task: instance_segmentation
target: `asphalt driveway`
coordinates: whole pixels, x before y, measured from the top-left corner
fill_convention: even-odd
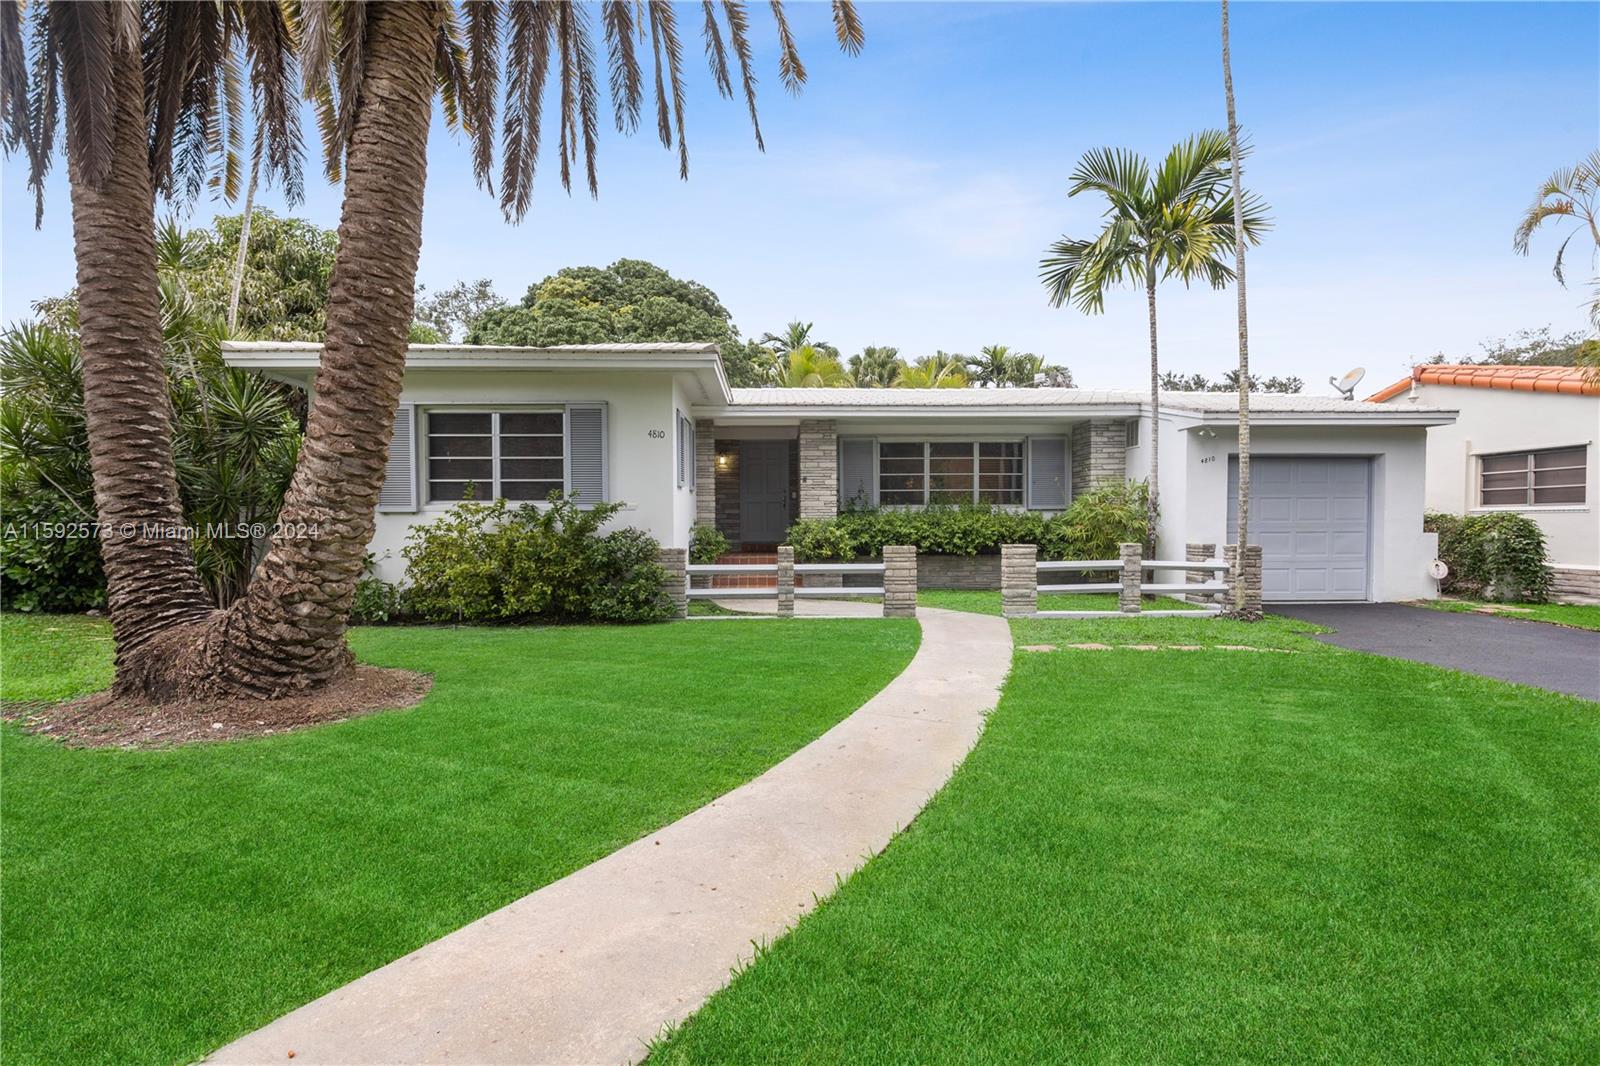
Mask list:
[[[1393,603],[1375,604],[1343,604],[1269,605],[1270,612],[1328,627],[1334,632],[1316,635],[1315,639],[1342,647],[1431,664],[1600,701],[1600,632],[1470,613],[1451,613]]]

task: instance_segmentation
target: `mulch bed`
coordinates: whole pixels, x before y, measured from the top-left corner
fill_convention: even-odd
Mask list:
[[[328,687],[308,694],[271,701],[244,699],[187,701],[153,704],[117,699],[106,691],[61,704],[11,703],[0,706],[0,717],[15,722],[29,732],[58,739],[73,747],[169,747],[193,743],[275,735],[382,711],[413,706],[427,694],[433,683],[430,676],[406,670],[358,666],[353,673]]]

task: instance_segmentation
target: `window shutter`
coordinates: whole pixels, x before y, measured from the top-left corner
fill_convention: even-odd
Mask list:
[[[1065,437],[1033,437],[1028,439],[1028,510],[1062,510],[1068,505],[1068,485],[1067,441]]]
[[[686,430],[685,421],[681,411],[676,411],[675,441],[676,449],[676,483],[678,488],[683,488],[687,482],[687,464],[685,455],[688,435]]]
[[[838,501],[841,508],[857,503],[863,503],[874,507],[878,505],[876,466],[876,441],[872,438],[840,438],[838,442],[839,475],[838,480]]]
[[[608,501],[607,426],[607,406],[603,403],[570,405],[567,409],[568,492],[576,497],[580,507]]]
[[[415,465],[416,446],[415,437],[415,407],[411,404],[400,404],[396,412],[388,453],[385,481],[380,491],[378,510],[385,512],[415,512],[417,508],[417,481]]]
[[[696,481],[695,452],[696,446],[696,434],[693,420],[685,416],[680,416],[682,427],[682,436],[684,441],[682,462],[685,470],[684,481],[691,490],[695,489]]]

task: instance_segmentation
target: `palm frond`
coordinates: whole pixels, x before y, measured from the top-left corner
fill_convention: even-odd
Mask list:
[[[621,133],[632,133],[638,128],[643,94],[642,75],[634,44],[634,23],[631,0],[605,0],[602,9],[602,17],[610,64],[610,88],[617,130]]]
[[[0,112],[4,125],[4,143],[8,153],[28,145],[30,136],[28,77],[22,34],[22,0],[0,0]]]
[[[761,133],[757,110],[755,90],[756,80],[753,74],[753,58],[748,36],[748,19],[743,3],[738,0],[724,0],[723,7],[729,26],[730,43],[740,64],[742,86],[754,132],[758,151],[764,152],[764,140]]]
[[[1099,148],[1085,153],[1069,177],[1068,196],[1075,196],[1085,192],[1098,192],[1106,196],[1114,208],[1135,214],[1150,182],[1149,165],[1143,157],[1127,149]]]
[[[67,95],[66,121],[68,153],[79,181],[98,188],[110,171],[115,128],[115,77],[117,38],[109,7],[98,3],[51,3],[46,10],[55,44],[61,79],[75,90]]]
[[[1226,132],[1210,129],[1193,135],[1172,147],[1155,174],[1151,198],[1157,203],[1168,204],[1207,199],[1230,181],[1225,166],[1231,158],[1231,147]]]
[[[667,71],[671,89],[672,115],[677,137],[681,178],[686,180],[688,176],[688,153],[686,141],[682,43],[676,29],[676,18],[671,0],[650,0],[649,8],[653,39],[658,24],[660,28],[660,48],[657,53],[657,88],[660,89],[660,53],[664,50],[667,60]]]
[[[44,184],[54,156],[54,141],[58,120],[60,92],[59,55],[51,25],[49,6],[37,5],[34,10],[32,32],[35,45],[34,60],[31,72],[32,93],[29,103],[29,135],[28,139],[29,173],[28,184],[35,197],[35,227],[42,225]]]
[[[475,179],[480,186],[492,191],[493,139],[494,118],[499,86],[500,55],[499,48],[499,7],[493,0],[466,0],[462,8],[466,23],[466,39],[468,87],[464,104],[466,126],[470,138]]]
[[[509,35],[506,107],[502,130],[503,138],[502,178],[500,199],[503,212],[511,219],[521,219],[529,206],[541,135],[542,99],[559,0],[537,0],[531,3],[514,4],[507,10]]]
[[[708,64],[715,84],[721,97],[732,99],[733,91],[727,61],[727,55],[720,29],[711,0],[702,0],[704,22],[703,33]]]
[[[832,0],[832,12],[837,40],[842,50],[852,56],[859,54],[865,43],[865,33],[853,0]]]
[[[785,14],[782,0],[770,0],[770,6],[774,16],[779,39],[779,78],[791,93],[798,93],[803,86],[807,76]]]
[[[280,4],[246,2],[241,5],[243,43],[249,63],[258,142],[265,147],[263,155],[269,180],[275,175],[279,179],[286,199],[291,203],[297,202],[303,194],[300,160],[303,147],[299,128],[298,69],[295,40]]]

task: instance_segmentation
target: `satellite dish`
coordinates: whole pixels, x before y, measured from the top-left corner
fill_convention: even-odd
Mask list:
[[[1339,379],[1329,378],[1329,382],[1339,391],[1344,399],[1353,401],[1355,388],[1365,376],[1365,368],[1358,367],[1349,371]]]

